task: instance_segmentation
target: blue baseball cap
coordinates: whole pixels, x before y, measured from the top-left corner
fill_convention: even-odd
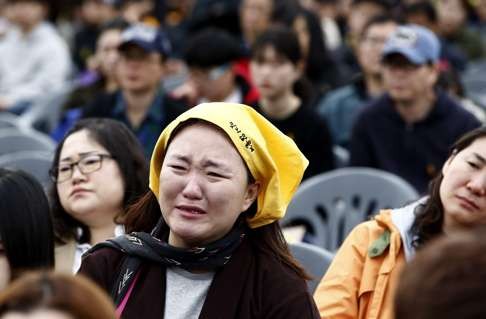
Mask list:
[[[168,38],[165,33],[160,30],[153,27],[141,24],[137,24],[128,28],[122,32],[121,38],[121,42],[118,48],[118,50],[122,51],[131,45],[135,45],[143,49],[148,52],[156,52],[161,54],[165,56],[169,55],[171,51],[171,45]]]
[[[382,52],[382,60],[386,59],[389,55],[396,54],[401,54],[412,63],[418,65],[429,63],[434,63],[439,60],[440,52],[440,43],[437,37],[433,32],[426,28],[418,25],[408,24],[410,25],[399,26],[386,42]]]

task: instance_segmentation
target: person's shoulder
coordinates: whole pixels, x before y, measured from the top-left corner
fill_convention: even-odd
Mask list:
[[[348,99],[357,96],[356,88],[353,84],[349,84],[335,89],[327,93],[326,97],[325,97],[324,101],[330,104],[338,103],[340,101]]]
[[[189,109],[189,107],[186,99],[173,97],[171,94],[164,94],[163,97],[162,107],[163,107],[165,112],[167,116],[167,121],[169,122],[175,119],[176,117],[184,112]]]
[[[123,252],[117,249],[110,247],[105,246],[99,248],[95,246],[86,252],[82,257],[82,263],[81,267],[80,272],[89,272],[96,271],[109,272],[116,269],[119,265],[122,260],[125,256]]]
[[[172,95],[166,92],[163,96],[163,103],[168,107],[179,110],[187,110],[189,107],[186,99],[182,98],[177,98]]]
[[[263,279],[267,286],[273,289],[276,287],[283,293],[290,290],[295,291],[306,291],[307,289],[306,283],[291,266],[286,264],[276,256],[273,254],[269,254],[259,250],[255,252],[257,258],[258,267]]]
[[[93,117],[110,117],[111,110],[115,107],[118,91],[115,92],[107,93],[104,92],[97,95],[94,98],[91,102],[83,108],[82,118]]]
[[[450,119],[451,124],[455,124],[459,126],[466,125],[468,129],[480,126],[481,122],[475,117],[475,115],[461,105],[461,102],[453,98],[444,92],[440,92],[438,96],[438,102],[441,108],[446,115],[446,118]]]
[[[275,256],[263,253],[258,255],[258,269],[259,273],[257,277],[261,282],[260,284],[262,288],[261,292],[263,299],[263,312],[268,316],[279,318],[317,318],[317,311],[312,297],[308,289],[307,282],[290,266],[280,260]]]
[[[394,231],[393,223],[391,219],[391,210],[382,210],[382,211],[369,220],[362,222],[355,226],[348,236],[348,237],[355,238],[359,240],[366,240],[371,241],[377,238],[382,235],[386,231]]]
[[[377,125],[383,125],[383,123],[388,123],[388,121],[384,122],[380,120],[387,119],[393,117],[394,109],[392,106],[391,101],[387,95],[383,95],[368,102],[365,102],[359,110],[359,111],[354,122],[354,126],[362,128],[369,126],[373,128]]]

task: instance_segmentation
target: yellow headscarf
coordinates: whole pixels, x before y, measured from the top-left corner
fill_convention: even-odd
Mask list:
[[[253,177],[262,184],[260,190],[257,201],[257,213],[248,219],[248,223],[251,228],[256,228],[273,222],[283,217],[289,202],[300,183],[305,169],[309,162],[300,151],[294,142],[280,131],[261,115],[252,108],[243,104],[217,102],[201,104],[186,111],[168,125],[160,135],[153,152],[150,167],[150,189],[158,198],[160,183],[159,179],[161,168],[168,142],[174,129],[181,123],[189,119],[200,119],[211,123],[222,129],[227,134],[246,163]]]

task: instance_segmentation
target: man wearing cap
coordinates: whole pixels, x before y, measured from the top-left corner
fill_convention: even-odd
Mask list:
[[[120,56],[117,67],[120,89],[113,93],[102,95],[95,99],[92,104],[86,107],[82,117],[107,117],[119,120],[125,123],[134,131],[144,148],[147,158],[149,158],[159,135],[167,124],[185,110],[185,105],[173,99],[163,92],[161,82],[164,76],[164,63],[170,51],[170,45],[164,34],[156,29],[143,25],[134,25],[123,32],[121,43],[118,49]]]
[[[436,88],[439,71],[438,64],[440,45],[436,36],[428,29],[415,25],[406,25],[398,28],[387,41],[382,53],[383,79],[386,93],[365,107],[355,122],[350,145],[351,153],[351,166],[364,166],[385,170],[404,178],[421,193],[425,192],[429,181],[438,173],[447,157],[449,148],[456,139],[464,133],[480,125],[479,121],[444,92]]]

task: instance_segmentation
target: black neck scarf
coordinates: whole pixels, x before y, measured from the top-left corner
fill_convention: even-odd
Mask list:
[[[168,244],[166,239],[158,239],[169,236],[161,233],[164,222],[161,217],[157,225],[151,233],[141,232],[136,232],[108,240],[93,247],[92,251],[106,246],[120,250],[130,256],[135,256],[143,259],[152,261],[167,266],[177,266],[187,270],[196,270],[213,271],[229,262],[231,256],[246,236],[247,228],[246,224],[243,219],[238,219],[231,231],[222,238],[207,245],[187,249],[175,247]]]

